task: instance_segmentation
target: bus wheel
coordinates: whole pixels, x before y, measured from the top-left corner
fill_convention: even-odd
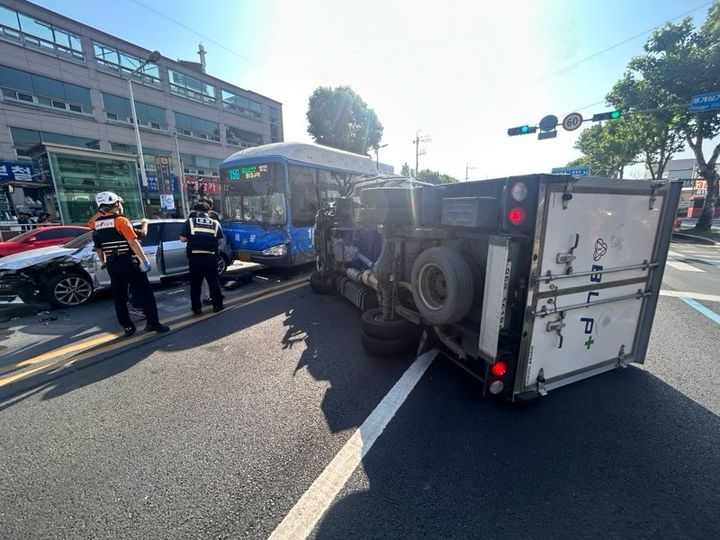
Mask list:
[[[315,293],[323,295],[334,294],[336,291],[335,284],[335,280],[330,277],[324,277],[321,272],[313,272],[310,277],[310,285]]]

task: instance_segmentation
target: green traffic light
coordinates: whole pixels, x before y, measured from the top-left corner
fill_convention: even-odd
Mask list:
[[[529,130],[529,126],[528,125],[524,125],[520,127],[520,131],[525,134],[526,132],[527,134]]]
[[[612,111],[610,115],[611,119],[616,119],[620,118],[621,114],[621,111]]]

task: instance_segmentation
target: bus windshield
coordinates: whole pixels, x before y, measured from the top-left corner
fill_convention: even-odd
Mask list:
[[[220,171],[225,188],[224,205],[224,213],[225,219],[235,222],[250,223],[265,225],[284,225],[286,221],[286,205],[284,171],[282,164],[273,163],[244,165]]]

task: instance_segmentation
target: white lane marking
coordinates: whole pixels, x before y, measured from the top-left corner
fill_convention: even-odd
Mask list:
[[[681,271],[692,272],[705,273],[705,271],[703,270],[682,262],[676,261],[672,259],[667,259],[666,265]]]
[[[705,259],[704,256],[705,254],[700,255],[696,254],[680,253],[669,251],[668,254],[671,258],[671,260],[675,260],[680,259],[678,262],[688,261],[686,260],[693,259],[711,265],[716,266],[720,266],[720,260],[709,259]]]
[[[720,295],[716,295],[700,293],[684,291],[680,291],[660,290],[660,296],[664,296],[680,298],[684,297],[693,299],[700,300],[715,302],[720,302]]]
[[[418,357],[370,415],[320,475],[312,484],[269,537],[271,539],[296,539],[307,538],[364,457],[435,358],[438,352],[434,349]]]

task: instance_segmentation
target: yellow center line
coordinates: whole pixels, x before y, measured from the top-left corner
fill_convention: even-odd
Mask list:
[[[186,314],[169,319],[165,322],[173,324],[172,331],[173,331],[220,314],[299,288],[307,283],[307,278],[303,277],[265,290],[252,293],[231,300],[226,303],[226,309],[218,313],[209,312],[201,316],[195,316],[182,321]],[[119,340],[104,347],[99,347],[72,357],[55,361],[48,364],[0,378],[0,387],[2,387],[35,374],[45,372],[108,352],[145,340],[155,337],[155,332],[151,332]],[[106,333],[90,340],[66,346],[19,363],[15,367],[31,365],[69,353],[74,352],[117,339],[121,334]]]

